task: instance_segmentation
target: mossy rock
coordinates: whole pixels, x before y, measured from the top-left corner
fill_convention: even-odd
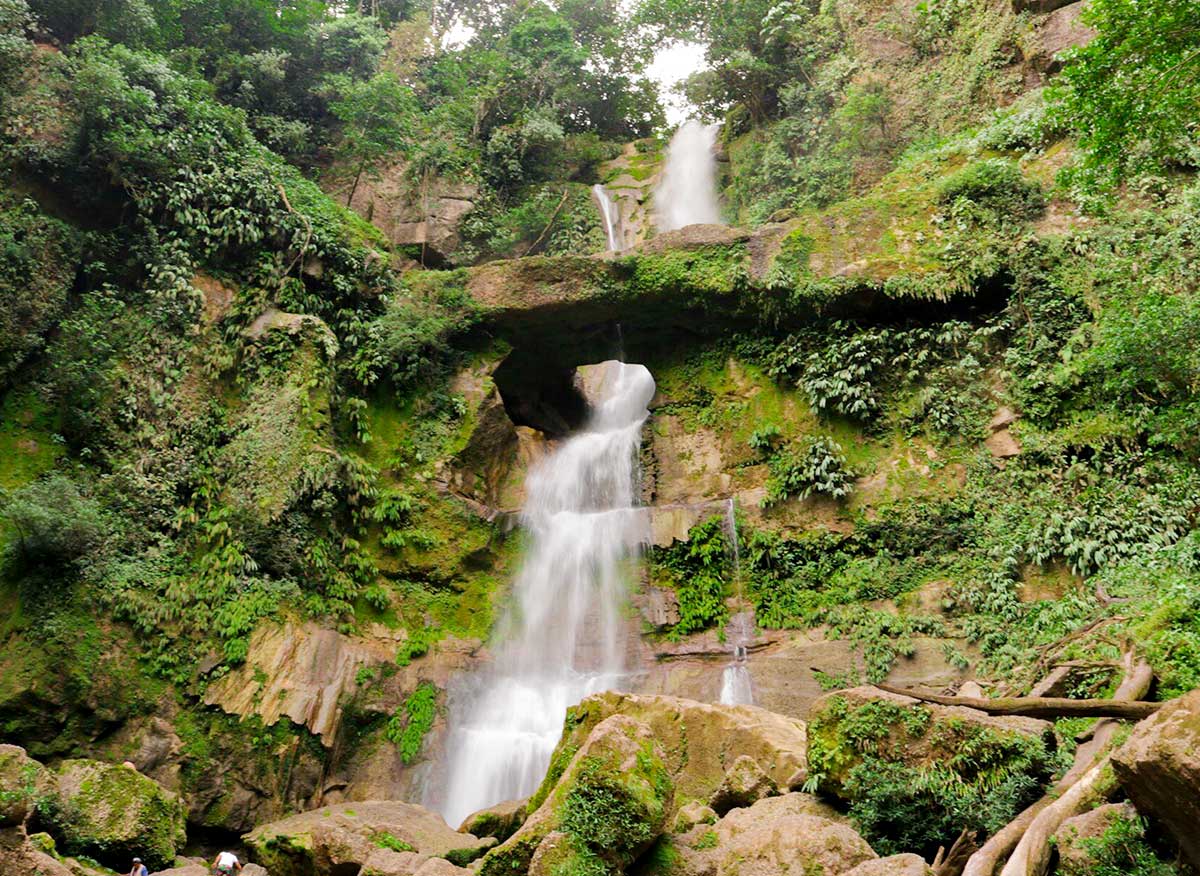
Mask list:
[[[529,798],[500,803],[474,813],[466,818],[460,826],[458,830],[479,837],[493,837],[502,842],[518,830],[525,820],[528,810]]]
[[[58,767],[56,792],[40,802],[38,808],[39,820],[56,839],[64,854],[88,856],[113,867],[125,867],[133,856],[140,856],[151,870],[165,869],[171,865],[185,841],[185,811],[180,799],[132,768],[88,760],[67,760]]]
[[[661,834],[672,807],[675,786],[649,726],[624,715],[613,715],[596,726],[555,781],[553,789],[540,796],[543,801],[516,834],[484,857],[480,871],[481,876],[507,876],[526,872],[550,834],[562,833],[569,838],[555,841],[554,848],[543,854],[542,872],[560,874],[619,872],[631,864]]]
[[[826,696],[814,703],[809,727],[809,763],[811,772],[821,774],[822,791],[848,800],[852,773],[868,759],[900,764],[915,770],[938,766],[950,769],[962,780],[970,783],[987,781],[1010,766],[1042,770],[1048,768],[1053,741],[1053,725],[1037,719],[990,716],[977,710],[927,704],[912,698],[890,694],[871,687],[861,687]]]
[[[50,771],[33,759],[20,747],[9,745],[0,745],[0,828],[23,824],[34,813],[39,801],[51,795],[55,787],[54,778]]]

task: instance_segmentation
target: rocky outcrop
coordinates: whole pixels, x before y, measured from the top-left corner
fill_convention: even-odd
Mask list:
[[[459,223],[473,207],[479,188],[470,183],[431,176],[419,182],[410,178],[409,166],[402,161],[366,171],[359,177],[349,207],[380,229],[394,246],[422,247],[425,264],[440,265],[452,257],[460,245]]]
[[[333,744],[340,721],[343,702],[357,689],[359,669],[394,661],[397,648],[403,639],[350,637],[312,623],[260,627],[252,636],[246,660],[242,666],[210,685],[205,695],[205,702],[242,717],[258,715],[268,727],[285,717],[298,725],[306,726],[328,746]]]
[[[1011,760],[1024,764],[1024,768],[1039,771],[1049,768],[1048,758],[1053,739],[1053,726],[1049,722],[1028,718],[991,716],[973,709],[926,704],[913,698],[884,692],[869,686],[832,693],[814,704],[809,725],[809,760],[812,770],[821,774],[821,790],[846,800],[854,797],[850,784],[854,770],[869,758],[918,770],[932,766],[954,765],[959,748],[969,745],[977,752],[972,763],[986,763],[993,769]],[[970,763],[961,767],[960,779],[967,782],[982,781]]]
[[[382,876],[395,876],[420,872],[425,876],[438,876],[448,862],[457,869],[473,860],[496,842],[492,839],[482,839],[452,830],[438,815],[416,805],[398,802],[367,802],[324,807],[261,826],[243,837],[255,857],[274,876],[325,876],[332,873],[374,870]],[[446,859],[440,863],[430,863],[432,859]],[[398,859],[395,854],[408,855]]]
[[[1038,29],[1040,51],[1033,60],[1036,66],[1045,72],[1051,74],[1058,71],[1063,66],[1059,56],[1069,49],[1085,45],[1092,41],[1097,34],[1095,30],[1084,23],[1081,18],[1085,5],[1085,0],[1080,0],[1057,9],[1050,13]]]
[[[1088,812],[1065,820],[1055,835],[1055,845],[1057,849],[1059,862],[1055,872],[1064,876],[1086,876],[1092,872],[1096,863],[1087,845],[1089,841],[1099,839],[1116,821],[1131,821],[1139,817],[1136,808],[1128,802],[1102,805]]]
[[[1200,822],[1200,689],[1194,691],[1166,705],[1153,716],[1139,723],[1123,746],[1112,755],[1112,764],[1115,775],[1139,811],[1154,815],[1168,828],[1193,866],[1200,867],[1200,835],[1195,828]]]
[[[537,860],[537,872],[547,875],[569,865],[575,873],[585,864],[599,872],[620,873],[633,862],[664,829],[675,798],[675,787],[664,759],[664,751],[650,725],[625,714],[613,714],[592,725],[579,746],[559,744],[544,783],[529,805],[537,807],[513,837],[486,855],[480,869],[481,876],[509,876],[532,869]]]
[[[176,796],[130,767],[85,760],[67,760],[58,767],[55,777],[56,786],[53,794],[39,805],[39,819],[56,839],[66,854],[92,857],[112,867],[124,867],[134,855],[142,857],[150,869],[157,870],[169,866],[185,842],[185,816],[183,804]]]
[[[560,741],[552,765],[566,753],[580,750],[595,728],[612,715],[623,715],[645,724],[662,747],[666,765],[676,790],[677,805],[690,800],[710,801],[725,782],[727,773],[742,757],[752,762],[781,790],[793,788],[804,780],[806,739],[804,722],[750,706],[724,706],[671,697],[637,695],[608,692],[589,697],[570,711],[563,737]]]
[[[841,819],[829,818],[820,813],[828,809],[806,794],[795,793],[760,801],[747,808],[734,809],[714,825],[699,825],[685,834],[667,838],[669,853],[655,857],[675,862],[668,872],[682,876],[807,876],[811,874],[841,874],[862,863],[875,860],[876,856],[870,845]],[[650,872],[657,876],[669,870],[651,865]]]

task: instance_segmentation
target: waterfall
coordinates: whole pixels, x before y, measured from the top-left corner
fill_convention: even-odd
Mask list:
[[[702,124],[695,120],[688,120],[681,125],[668,144],[662,178],[655,192],[656,225],[660,233],[694,224],[720,222],[715,179],[715,158],[713,152],[718,126]]]
[[[734,615],[726,626],[726,634],[733,646],[732,660],[723,671],[719,703],[727,705],[753,705],[754,701],[752,678],[747,663],[747,643],[751,637],[752,625],[749,612],[744,611]],[[740,571],[740,555],[737,530],[735,501],[731,497],[727,505],[725,529],[730,549],[736,597],[740,605],[744,602]]]
[[[624,247],[620,235],[620,215],[618,206],[603,184],[597,183],[592,188],[593,195],[599,207],[607,239],[607,252],[620,252]]]
[[[451,695],[447,787],[439,808],[452,826],[480,808],[531,794],[542,780],[560,733],[567,708],[589,694],[619,686],[626,675],[623,609],[627,595],[622,563],[649,540],[648,518],[635,504],[636,461],[641,431],[656,384],[644,366],[611,361],[597,367],[597,403],[583,429],[542,459],[528,474],[522,524],[530,536],[528,552],[514,585],[511,607],[500,620],[494,664],[467,680]]]

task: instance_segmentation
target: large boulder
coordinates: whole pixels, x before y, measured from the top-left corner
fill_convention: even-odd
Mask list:
[[[23,748],[11,745],[0,745],[0,827],[23,825],[36,809],[38,801],[48,796],[54,791],[55,784],[53,775],[37,761],[29,757]]]
[[[133,856],[141,856],[152,871],[169,867],[184,844],[186,824],[184,807],[178,797],[131,767],[80,759],[64,761],[56,770],[56,786],[53,794],[40,802],[38,810],[39,819],[57,840],[63,852],[69,855],[85,855],[114,868],[126,867]]]
[[[914,854],[900,854],[863,863],[846,872],[841,876],[931,876],[933,871],[922,857]]]
[[[597,725],[614,715],[624,715],[645,724],[662,747],[666,765],[675,788],[676,807],[690,800],[711,801],[721,787],[735,762],[741,761],[740,770],[748,769],[751,761],[776,788],[788,791],[804,781],[806,765],[806,735],[804,722],[751,706],[725,706],[672,697],[638,695],[608,692],[588,697],[569,711],[563,736],[552,759],[547,779],[530,804],[536,807],[576,751],[580,750]]]
[[[321,876],[341,870],[356,872],[372,860],[372,867],[382,872],[409,866],[414,873],[433,857],[443,859],[463,867],[495,843],[494,839],[482,839],[453,830],[436,814],[417,805],[396,801],[340,804],[306,812],[258,827],[243,838],[257,859],[274,876]],[[412,855],[400,861],[379,853],[382,851]]]
[[[38,843],[31,840],[20,826],[0,828],[0,873],[4,876],[73,876],[71,869]]]
[[[829,809],[807,794],[795,793],[762,800],[746,808],[734,809],[712,826],[700,824],[684,834],[664,838],[650,856],[652,873],[669,872],[677,876],[809,876],[813,874],[841,874],[862,863],[876,860],[876,855],[867,842],[838,817],[824,817]]]
[[[554,756],[557,761],[535,798],[539,804],[519,830],[502,845],[486,854],[480,870],[481,876],[508,876],[529,871],[536,858],[539,872],[586,869],[590,872],[623,872],[662,832],[672,809],[674,786],[661,749],[649,724],[624,714],[613,714],[593,726],[579,748],[564,748],[561,743]]]
[[[1192,865],[1200,868],[1200,785],[1200,688],[1165,705],[1160,711],[1138,724],[1124,745],[1112,755],[1112,765],[1117,778],[1139,811],[1156,816],[1172,833]]]

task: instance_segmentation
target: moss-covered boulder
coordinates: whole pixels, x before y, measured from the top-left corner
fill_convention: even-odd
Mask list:
[[[0,745],[0,828],[24,824],[35,810],[39,800],[49,796],[53,792],[55,785],[53,775],[37,761],[29,757],[23,748],[10,745]]]
[[[510,837],[523,823],[527,815],[529,798],[523,798],[518,800],[503,802],[476,812],[466,818],[460,826],[459,831],[481,837],[493,837],[502,842]]]
[[[664,760],[674,785],[677,806],[691,800],[711,801],[736,761],[745,757],[781,791],[798,787],[806,776],[806,733],[803,721],[750,706],[725,706],[666,696],[645,696],[608,692],[590,696],[569,711],[564,727],[564,733],[553,756],[546,781],[531,800],[531,808],[538,807],[559,776],[596,727],[612,715],[622,714],[648,726],[661,746]]]
[[[430,859],[444,859],[458,867],[465,866],[495,844],[494,838],[483,839],[453,830],[436,814],[417,805],[396,801],[371,801],[323,807],[258,827],[243,838],[256,860],[265,866],[272,876],[320,876],[341,870],[357,872],[371,860],[373,868],[382,872],[402,867],[414,872],[425,867]],[[401,859],[377,853],[381,850],[408,856]]]
[[[808,727],[808,766],[823,792],[845,801],[864,836],[884,854],[913,850],[932,853],[941,844],[950,844],[965,825],[994,832],[1042,792],[1042,786],[1053,768],[1053,725],[1036,719],[991,716],[973,709],[932,705],[867,686],[827,695],[815,703]]]
[[[129,767],[82,759],[64,761],[56,770],[56,788],[53,794],[41,801],[38,808],[39,819],[58,842],[60,849],[67,855],[85,855],[115,868],[126,867],[133,856],[140,856],[151,870],[165,869],[171,865],[185,841],[185,811],[180,799],[157,783]]]
[[[662,752],[649,726],[626,715],[613,715],[596,724],[565,765],[554,768],[535,798],[542,802],[513,836],[484,857],[480,876],[508,876],[528,872],[536,856],[542,872],[564,874],[569,872],[618,873],[634,861],[661,833],[673,806],[674,786]],[[567,758],[561,745],[555,757]]]

